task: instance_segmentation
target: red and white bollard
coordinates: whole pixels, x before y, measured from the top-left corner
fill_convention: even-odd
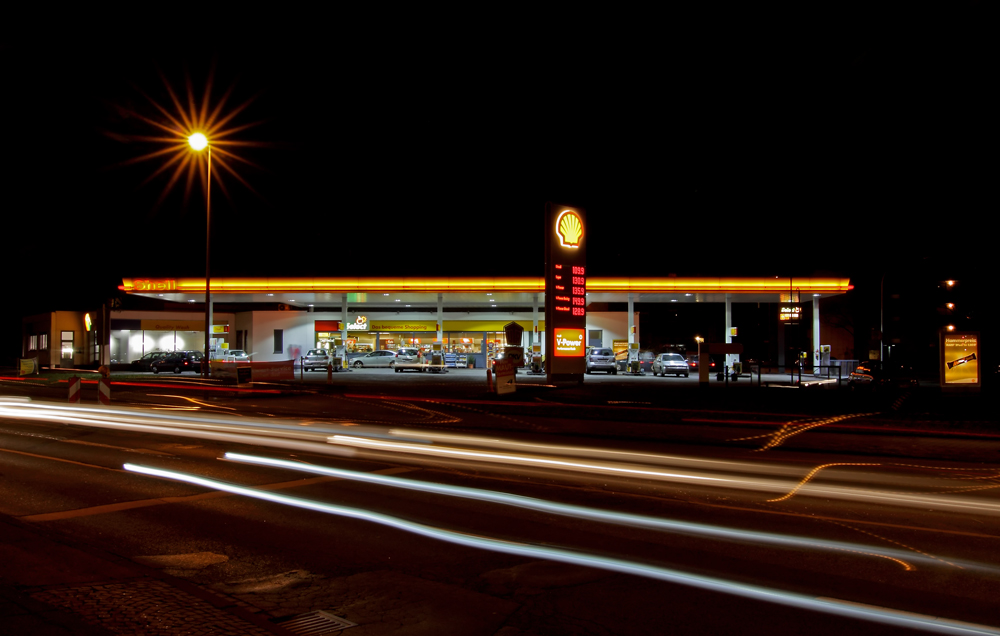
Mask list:
[[[75,376],[69,379],[69,395],[68,399],[69,403],[80,403],[81,395],[81,381],[79,377]]]
[[[110,405],[111,399],[110,380],[106,378],[99,378],[98,395],[99,404],[106,405]]]

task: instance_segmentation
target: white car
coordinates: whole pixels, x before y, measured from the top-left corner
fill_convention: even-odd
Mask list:
[[[665,378],[668,374],[686,377],[689,377],[689,364],[686,358],[680,354],[676,353],[661,353],[653,360],[652,369],[654,376],[662,375]]]
[[[250,357],[244,350],[233,349],[224,351],[223,356],[223,360],[227,362],[244,362],[249,361]]]
[[[396,360],[396,352],[388,350],[377,350],[360,357],[354,358],[351,362],[351,366],[355,368],[382,367],[394,368]]]

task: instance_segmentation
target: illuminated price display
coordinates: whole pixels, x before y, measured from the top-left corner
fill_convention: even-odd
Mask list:
[[[552,287],[555,291],[552,308],[556,315],[569,316],[576,319],[564,325],[568,327],[584,328],[586,313],[586,266],[570,265],[562,263],[554,263],[552,271]],[[563,284],[568,280],[570,285]],[[559,326],[564,326],[561,320]]]

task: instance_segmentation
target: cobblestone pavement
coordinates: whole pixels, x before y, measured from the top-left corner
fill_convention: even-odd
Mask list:
[[[130,635],[241,636],[273,636],[274,632],[260,628],[185,592],[158,580],[115,582],[46,590],[30,594],[33,599],[72,610],[89,623],[103,627],[117,634]]]

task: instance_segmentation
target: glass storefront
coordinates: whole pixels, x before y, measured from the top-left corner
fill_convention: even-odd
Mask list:
[[[157,330],[142,330],[112,329],[110,333],[110,359],[112,363],[129,363],[151,352],[192,350],[201,351],[205,348],[205,331]],[[219,348],[224,344],[224,337],[213,338],[213,344]]]

